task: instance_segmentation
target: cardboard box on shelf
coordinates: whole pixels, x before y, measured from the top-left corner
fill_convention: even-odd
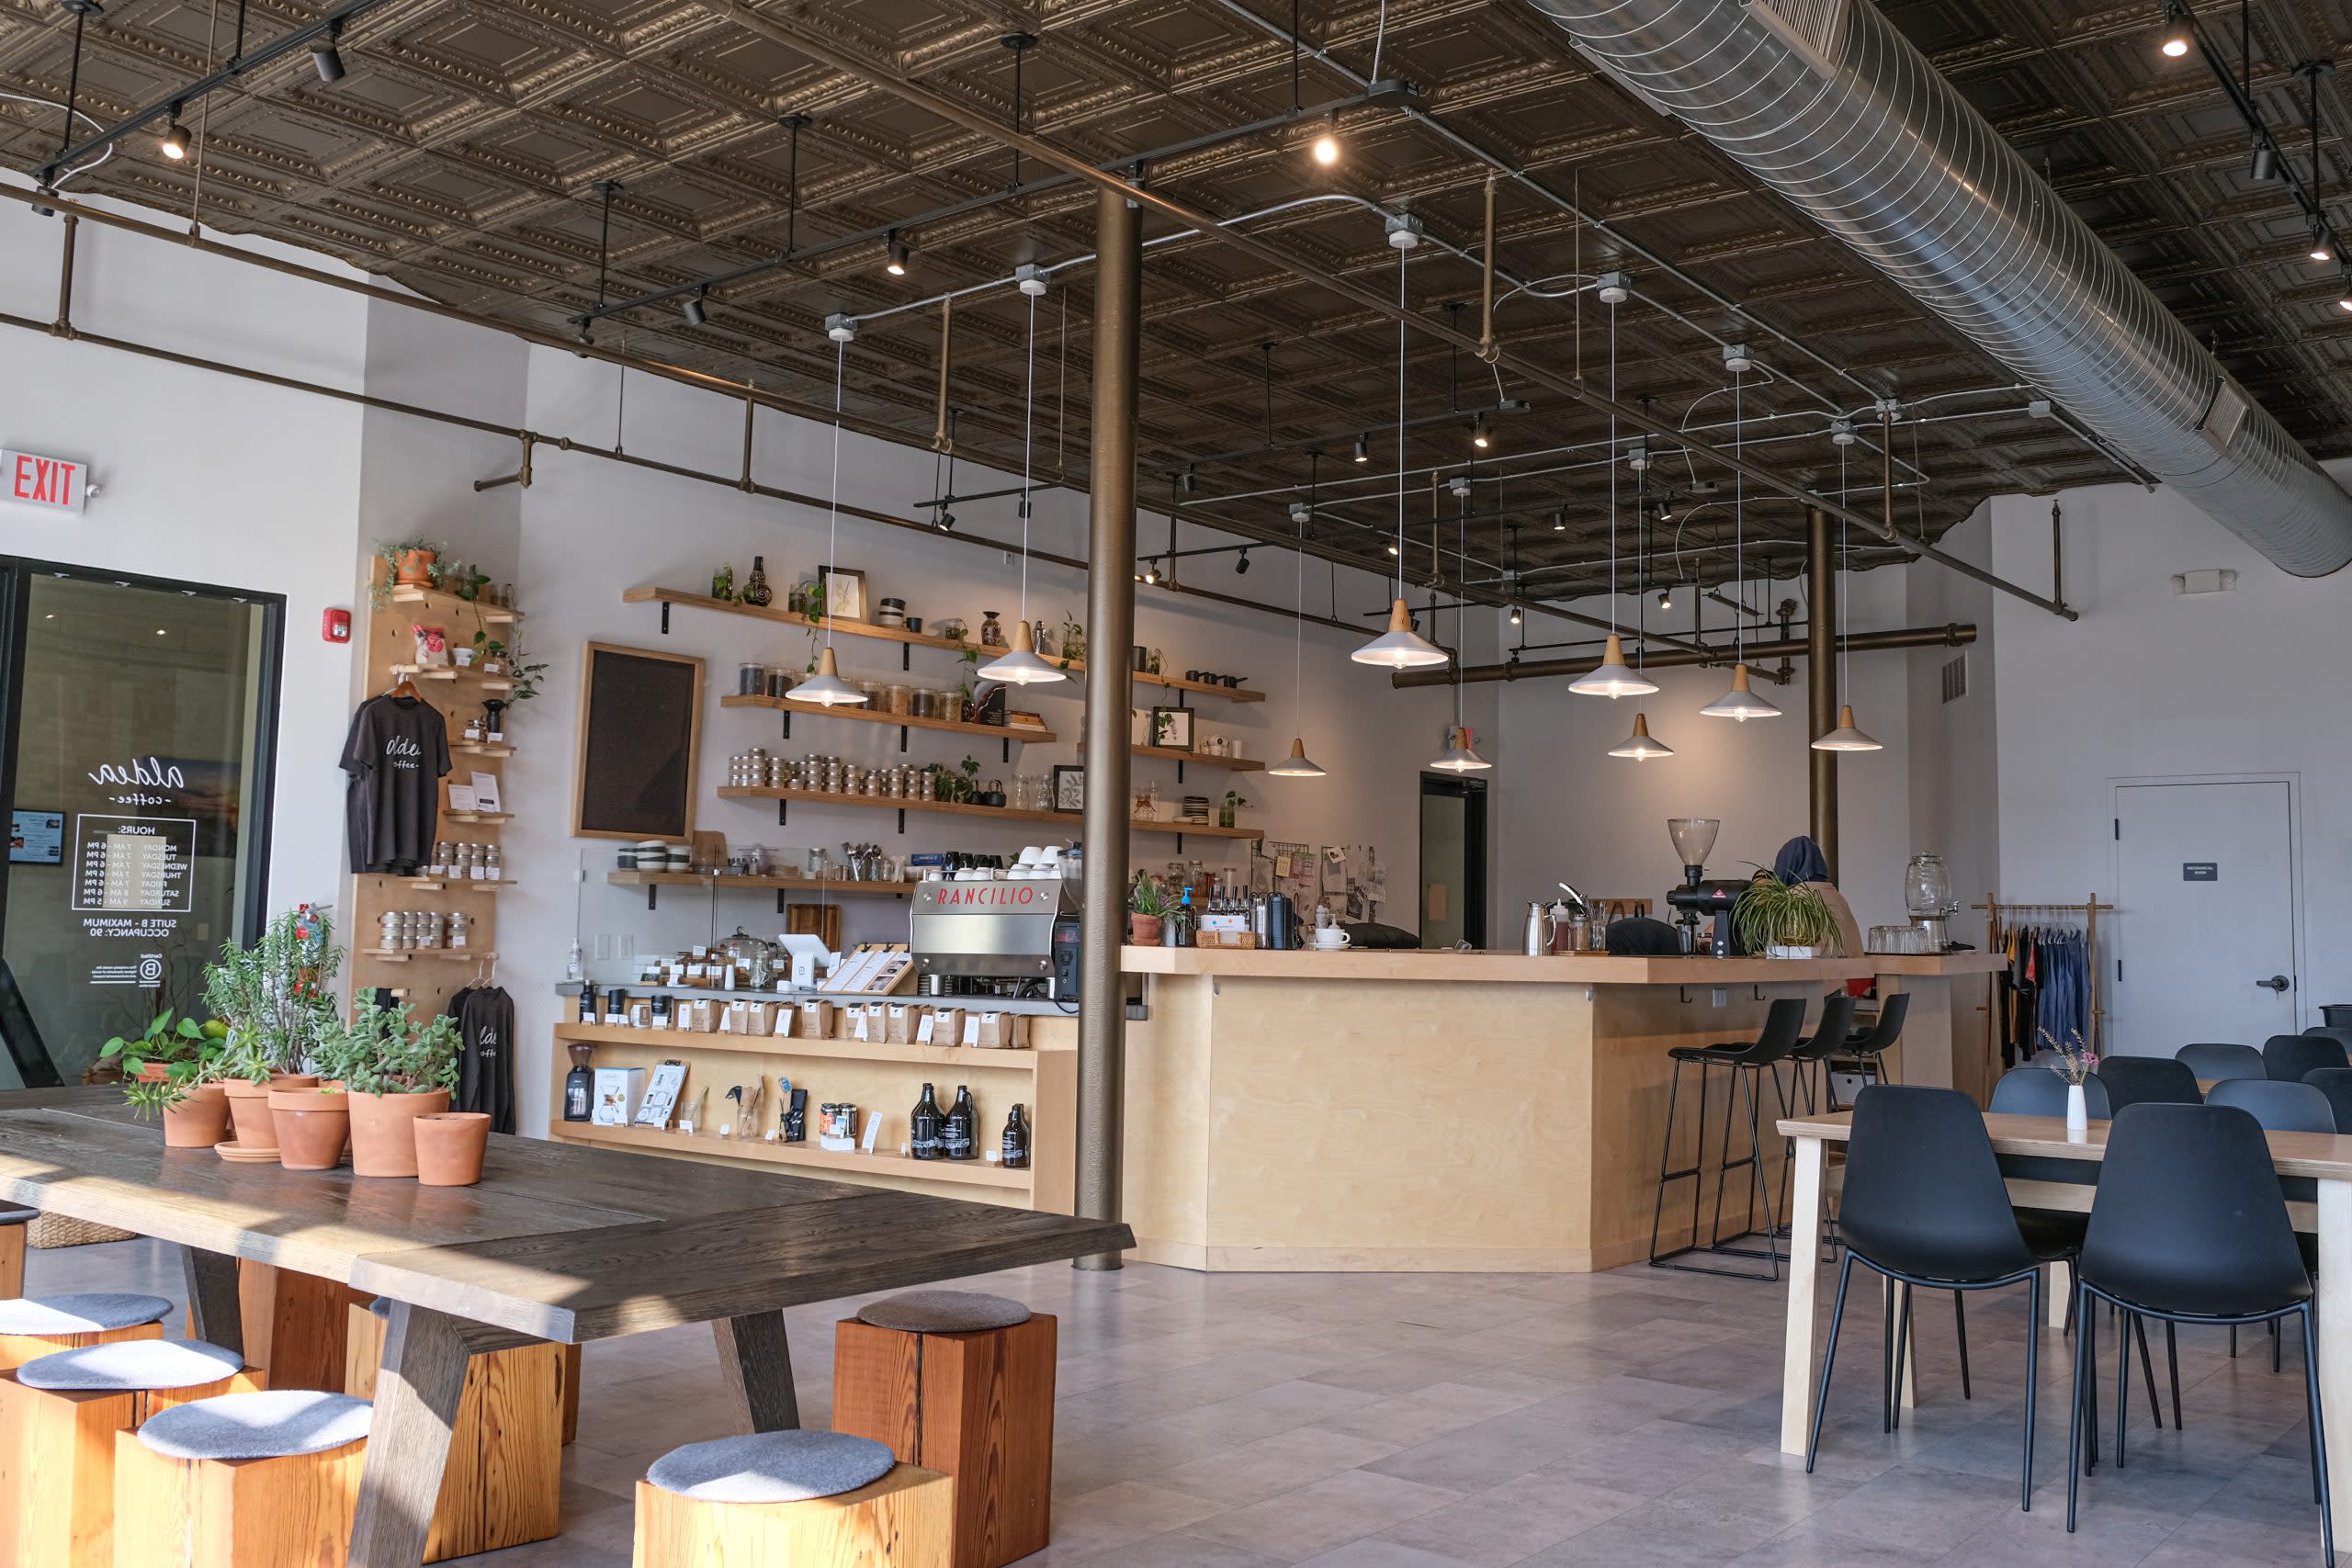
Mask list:
[[[607,1126],[628,1126],[642,1098],[647,1074],[643,1067],[594,1067],[591,1122]]]

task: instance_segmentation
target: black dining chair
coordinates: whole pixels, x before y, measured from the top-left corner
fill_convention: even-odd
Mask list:
[[[2266,1131],[2335,1134],[2335,1113],[2325,1092],[2309,1082],[2232,1078],[2216,1084],[2205,1095],[2206,1104],[2229,1106],[2252,1113]]]
[[[2343,1043],[2325,1035],[2281,1034],[2269,1037],[2262,1050],[2269,1078],[2279,1081],[2301,1083],[2310,1072],[2352,1066]]]
[[[1649,1259],[1650,1265],[1737,1278],[1778,1280],[1781,1258],[1770,1188],[1762,1176],[1759,1110],[1762,1076],[1772,1074],[1778,1093],[1779,1067],[1799,1043],[1807,1006],[1803,998],[1783,998],[1771,1001],[1763,1025],[1755,1041],[1704,1046],[1675,1046],[1668,1051],[1674,1066],[1661,1150],[1660,1183],[1655,1206]],[[1699,1241],[1708,1083],[1713,1068],[1727,1068],[1743,1099],[1750,1147],[1738,1159],[1731,1157],[1732,1132],[1741,1114],[1728,1091],[1710,1239]],[[1684,1066],[1697,1066],[1698,1132],[1690,1167],[1677,1168],[1670,1166],[1675,1114]],[[1693,1182],[1690,1237],[1687,1245],[1661,1252],[1658,1245],[1664,1198],[1670,1183],[1683,1179]],[[1722,1232],[1724,1198],[1729,1172],[1744,1168],[1749,1171],[1749,1219],[1747,1228],[1726,1238]],[[1676,1260],[1702,1247],[1714,1254],[1770,1260],[1769,1271],[1713,1268]],[[1755,1216],[1758,1205],[1764,1210],[1765,1251],[1727,1245],[1757,1231]]]
[[[1899,1043],[1907,1014],[1910,994],[1899,993],[1882,1000],[1876,1019],[1869,1030],[1849,1038],[1830,1058],[1830,1072],[1842,1071],[1865,1077],[1872,1082],[1900,1081],[1884,1058],[1886,1052]],[[1833,1100],[1829,1109],[1838,1109]]]
[[[1839,1219],[1845,1250],[1807,1449],[1807,1472],[1815,1468],[1845,1302],[1857,1261],[1891,1280],[1917,1289],[1987,1290],[2022,1283],[2028,1290],[2029,1324],[2041,1323],[2041,1269],[2058,1255],[2035,1250],[2018,1226],[1981,1114],[1971,1098],[1953,1089],[1881,1084],[1865,1087],[1856,1098]],[[2038,1332],[2027,1336],[2021,1508],[2030,1510]],[[1894,1348],[1883,1392],[1888,1410],[1893,1410],[1907,1348],[1908,1306],[1897,1323],[1892,1291],[1888,1292],[1888,1336]]]
[[[2199,1104],[2202,1100],[2194,1072],[2176,1058],[2125,1055],[2102,1056],[2095,1072],[2106,1087],[2112,1110],[2118,1113],[2129,1106],[2140,1103]]]
[[[2306,1037],[2333,1039],[2346,1048],[2348,1055],[2352,1055],[2352,1028],[2342,1028],[2324,1025],[2310,1026],[2301,1032]]]
[[[2335,1119],[2334,1131],[2339,1134],[2352,1134],[2352,1068],[2324,1068],[2309,1074],[2304,1080],[2305,1084],[2320,1090],[2328,1099]]]
[[[2199,1043],[2184,1045],[2175,1053],[2176,1058],[2189,1067],[2195,1079],[2207,1080],[2267,1077],[2268,1070],[2261,1051],[2242,1043]]]
[[[2141,1103],[2120,1110],[2109,1131],[2076,1286],[2081,1319],[2087,1324],[2092,1302],[2107,1301],[2124,1312],[2179,1323],[2237,1326],[2297,1318],[2303,1335],[2308,1420],[2314,1499],[2320,1507],[2324,1559],[2334,1562],[2320,1389],[2312,1351],[2313,1291],[2289,1217],[2263,1127],[2249,1112],[2230,1106]],[[2076,1335],[2068,1470],[2068,1531],[2075,1529],[2079,1483],[2098,1448],[2097,1415],[2085,1431],[2086,1400],[2097,1371],[2093,1333]],[[2129,1357],[2120,1358],[2115,1462],[2124,1465]]]

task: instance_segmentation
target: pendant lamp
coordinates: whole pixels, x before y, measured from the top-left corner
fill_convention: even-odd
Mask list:
[[[1293,515],[1298,541],[1295,548],[1296,570],[1294,627],[1295,674],[1294,679],[1295,727],[1303,723],[1303,610],[1306,554],[1303,542],[1313,515],[1317,458],[1311,457],[1309,500],[1301,506],[1293,506]],[[1265,770],[1271,776],[1291,778],[1326,777],[1326,770],[1306,756],[1302,736],[1295,734],[1289,755]]]
[[[1673,750],[1652,737],[1647,728],[1645,713],[1636,713],[1631,737],[1610,751],[1610,756],[1642,761],[1674,756]]]
[[[1386,631],[1351,654],[1352,661],[1397,671],[1438,667],[1450,662],[1448,654],[1415,633],[1405,596],[1405,479],[1406,288],[1407,248],[1399,246],[1397,384],[1396,537],[1394,551],[1397,560],[1396,590]]]
[[[1734,614],[1736,659],[1732,685],[1726,694],[1701,709],[1702,716],[1730,718],[1741,722],[1781,716],[1781,709],[1751,689],[1748,665],[1744,660],[1745,606],[1744,585],[1744,469],[1736,466],[1735,517],[1736,521],[1734,584],[1743,604]],[[1743,364],[1735,367],[1735,459],[1740,458],[1744,440]]]
[[[1612,303],[1610,317],[1610,398],[1611,401],[1610,480],[1610,605],[1611,629],[1600,665],[1573,680],[1568,689],[1574,694],[1614,698],[1657,693],[1658,686],[1626,666],[1622,640],[1616,629],[1618,512],[1617,483],[1618,429],[1614,410],[1617,394],[1617,310]]]
[[[1029,568],[1029,533],[1032,510],[1032,437],[1035,392],[1036,301],[1044,288],[1042,278],[1032,278],[1022,287],[1029,310],[1023,416],[1023,470],[1019,509],[1022,531],[1021,606],[1007,651],[977,671],[983,678],[1020,686],[1055,682],[1066,680],[1066,672],[1045,660],[1035,651],[1034,633],[1026,615],[1026,594]]]
[[[825,643],[820,651],[816,675],[794,686],[787,694],[787,700],[825,707],[861,705],[868,700],[864,693],[840,677],[833,649],[831,616],[827,616]],[[842,398],[846,346],[854,330],[845,320],[830,328],[837,347],[835,417],[832,428],[832,446],[828,556],[828,566],[834,564],[838,518],[838,498]]]
[[[1445,750],[1429,765],[1435,770],[1458,774],[1490,769],[1492,764],[1476,751],[1470,729],[1464,723],[1464,686],[1460,663],[1455,664],[1453,683],[1454,701],[1453,723],[1446,731]],[[1466,521],[1471,484],[1465,479],[1455,486],[1458,503],[1457,530],[1457,643],[1466,647],[1466,599],[1461,589],[1466,579]]]
[[[1856,726],[1851,703],[1841,703],[1837,728],[1811,742],[1811,749],[1835,752],[1881,750],[1883,745]],[[1882,412],[1883,479],[1886,513],[1892,527],[1893,498],[1891,477],[1891,413]],[[1849,593],[1840,595],[1841,642],[1850,625]],[[1842,653],[1840,686],[1850,695],[1850,650]],[[1844,565],[1847,558],[1847,521],[1840,516],[1840,566]],[[1845,448],[1841,447],[1841,505],[1848,504],[1844,456]],[[1814,671],[1814,678],[1820,679],[1820,671]]]
[[[1450,727],[1446,733],[1447,750],[1428,765],[1431,769],[1458,774],[1491,769],[1492,763],[1479,755],[1472,744],[1472,736],[1468,728]]]

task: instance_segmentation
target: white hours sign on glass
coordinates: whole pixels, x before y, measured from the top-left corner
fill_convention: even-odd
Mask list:
[[[87,488],[87,465],[78,461],[0,448],[0,501],[78,515],[84,511]]]

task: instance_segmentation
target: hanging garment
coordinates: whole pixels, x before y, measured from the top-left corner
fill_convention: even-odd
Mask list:
[[[514,1005],[503,987],[469,988],[452,998],[451,1009],[458,1020],[463,1043],[458,1085],[452,1105],[455,1110],[488,1113],[492,1132],[509,1134],[515,1132],[515,1100],[513,1070]]]
[[[413,697],[379,696],[363,703],[353,718],[341,758],[340,767],[351,775],[346,796],[346,824],[351,865],[355,872],[413,874],[429,860],[436,826],[440,780],[451,771],[446,720],[430,704]]]

